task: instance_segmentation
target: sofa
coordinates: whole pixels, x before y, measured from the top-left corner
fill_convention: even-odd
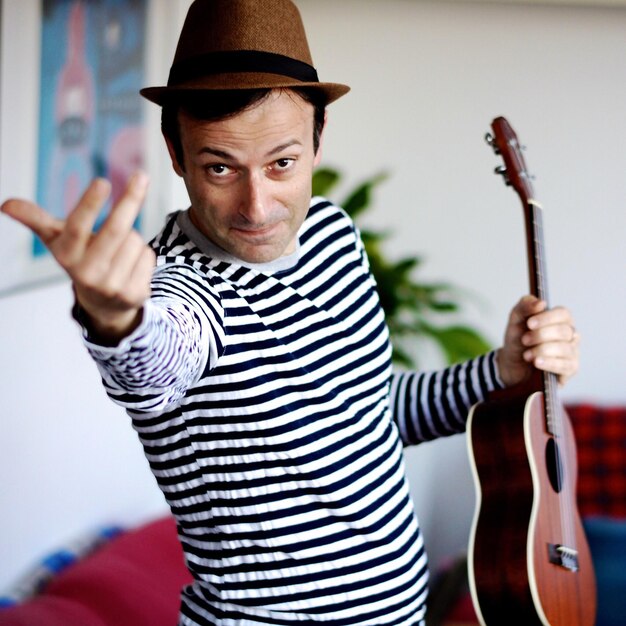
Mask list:
[[[115,530],[107,532],[78,555],[64,551],[57,552],[31,575],[27,591],[0,599],[0,626],[172,626],[177,623],[180,589],[192,580],[185,566],[173,518],[166,516],[131,530]],[[578,500],[593,557],[598,585],[598,626],[623,626],[626,622],[626,464],[626,409],[584,405],[568,406],[578,443],[579,473]],[[464,555],[457,555],[452,567],[433,578],[429,626],[467,626],[477,623],[468,594]]]
[[[67,550],[57,551],[45,560],[34,573],[40,572],[40,583],[34,583],[34,587],[41,587],[40,592],[22,602],[15,603],[13,598],[4,598],[5,607],[0,609],[0,626],[172,626],[177,623],[180,589],[192,579],[185,566],[182,549],[177,538],[175,522],[171,516],[166,516],[132,530],[109,533],[112,537],[99,540],[96,547],[80,558],[74,559],[62,556],[71,552]]]

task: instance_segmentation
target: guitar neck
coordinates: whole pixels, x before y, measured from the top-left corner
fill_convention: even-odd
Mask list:
[[[487,134],[486,139],[497,154],[502,156],[505,165],[496,168],[496,173],[503,175],[505,182],[513,187],[521,200],[525,217],[530,287],[530,293],[547,303],[549,302],[546,275],[542,212],[541,206],[536,200],[529,173],[522,153],[524,149],[505,117],[497,117],[492,122],[493,135]],[[547,421],[546,428],[551,434],[556,434],[560,426],[560,410],[556,400],[557,380],[556,375],[537,371],[527,386],[534,391],[542,391],[544,395],[544,409]]]
[[[547,303],[549,298],[548,292],[545,256],[545,249],[543,231],[543,214],[541,205],[533,199],[529,199],[525,205],[526,227],[527,251],[530,292],[534,295]]]
[[[543,213],[541,205],[533,199],[529,199],[525,204],[526,231],[530,290],[531,294],[549,304],[546,266],[543,223]],[[556,436],[558,429],[558,403],[556,398],[558,385],[556,375],[548,372],[541,372],[540,390],[544,393],[545,414],[547,431]]]

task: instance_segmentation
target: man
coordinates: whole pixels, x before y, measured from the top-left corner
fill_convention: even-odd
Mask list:
[[[569,312],[561,307],[549,311],[532,297],[523,298],[512,311],[503,346],[498,352],[436,373],[391,373],[388,333],[358,233],[344,212],[322,199],[311,199],[311,173],[319,161],[325,106],[348,91],[344,85],[318,82],[299,15],[289,0],[195,0],[186,18],[167,86],[143,89],[144,96],[163,106],[163,131],[175,171],[185,182],[192,203],[189,210],[172,214],[149,248],[131,228],[148,185],[144,174],[137,174],[97,235],[90,232],[109,190],[106,181],[95,180],[64,223],[30,202],[9,200],[2,209],[37,233],[72,279],[76,297],[75,313],[110,397],[128,410],[157,480],[173,512],[194,584],[182,591],[180,624],[260,625],[326,622],[333,625],[423,625],[428,574],[423,542],[409,496],[401,447],[464,430],[467,409],[493,389],[522,382],[531,365],[557,373],[563,381],[577,370],[577,338]]]

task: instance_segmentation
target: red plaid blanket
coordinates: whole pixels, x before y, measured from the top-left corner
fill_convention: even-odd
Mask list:
[[[582,517],[597,515],[626,518],[626,407],[605,407],[588,404],[566,406],[566,410],[571,419],[576,437],[578,453],[578,505]]]

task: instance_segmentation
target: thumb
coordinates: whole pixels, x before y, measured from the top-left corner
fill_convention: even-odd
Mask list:
[[[35,203],[33,202],[21,199],[9,199],[0,206],[0,211],[27,227],[41,239],[46,245],[54,239],[62,229],[64,222],[55,218]]]
[[[546,308],[546,303],[533,295],[524,295],[516,305],[513,310],[514,321],[521,322],[525,322],[527,318],[542,311]]]

